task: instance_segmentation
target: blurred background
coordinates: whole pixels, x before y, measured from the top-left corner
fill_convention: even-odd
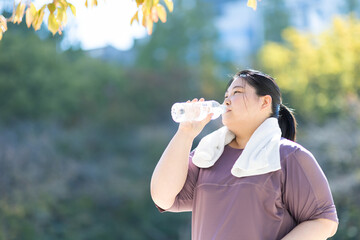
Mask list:
[[[179,0],[174,2],[174,12],[168,15],[168,22],[156,24],[152,35],[138,34],[129,46],[121,48],[109,42],[97,47],[86,47],[73,35],[76,30],[65,30],[63,35],[53,37],[44,26],[37,32],[27,29],[25,23],[18,25],[9,24],[9,29],[0,42],[0,240],[120,239],[189,240],[191,230],[191,213],[174,214],[158,212],[151,200],[149,186],[152,172],[163,151],[178,127],[169,116],[172,103],[200,97],[222,101],[227,83],[232,75],[244,68],[258,69],[275,77],[283,93],[283,102],[294,110],[299,123],[297,141],[313,153],[327,176],[332,190],[340,221],[338,232],[332,239],[360,239],[360,16],[360,2],[356,0],[311,1],[307,0],[264,0],[258,3],[257,11],[248,8],[244,0]],[[202,136],[221,126],[221,120],[215,120],[204,129]],[[3,4],[2,14],[10,16]],[[104,21],[103,28],[111,23]]]

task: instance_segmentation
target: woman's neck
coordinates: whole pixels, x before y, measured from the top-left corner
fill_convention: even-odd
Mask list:
[[[229,144],[230,147],[238,149],[244,149],[251,136],[251,135],[248,137],[239,137],[239,136],[235,134],[236,135],[235,137]]]
[[[235,138],[229,143],[230,147],[240,149],[244,149],[247,143],[250,139],[252,135],[255,131],[263,122],[264,121],[253,124],[255,123],[242,124],[241,126],[243,127],[237,127],[233,129],[228,128],[231,131],[235,134]]]

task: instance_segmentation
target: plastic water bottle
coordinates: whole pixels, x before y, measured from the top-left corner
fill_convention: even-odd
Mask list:
[[[214,114],[211,119],[215,119],[217,118],[226,111],[226,106],[220,104],[216,101],[212,100],[208,101],[198,102],[190,102],[188,103],[184,102],[180,103],[176,103],[172,106],[171,110],[171,114],[174,121],[180,123],[180,122],[189,121],[200,121],[206,118],[206,116],[210,113],[214,113]]]

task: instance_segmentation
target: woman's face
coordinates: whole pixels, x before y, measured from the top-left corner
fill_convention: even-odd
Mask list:
[[[224,125],[229,127],[233,126],[235,127],[239,124],[246,124],[250,122],[256,122],[264,116],[261,113],[262,103],[261,98],[256,94],[256,90],[242,78],[239,77],[233,81],[225,93],[224,103],[227,107],[227,112],[222,115],[222,121]]]

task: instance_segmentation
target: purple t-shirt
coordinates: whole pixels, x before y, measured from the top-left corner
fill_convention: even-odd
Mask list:
[[[199,168],[194,165],[191,160],[193,154],[190,155],[189,168],[186,182],[182,190],[177,196],[173,206],[165,211],[175,212],[192,211],[192,240],[277,240],[282,238],[301,222],[321,218],[325,218],[338,222],[336,210],[327,180],[322,170],[311,153],[297,143],[282,138],[280,148],[281,170],[261,175],[239,178],[232,175],[231,170],[236,160],[243,151],[225,146],[223,154],[211,168]]]

